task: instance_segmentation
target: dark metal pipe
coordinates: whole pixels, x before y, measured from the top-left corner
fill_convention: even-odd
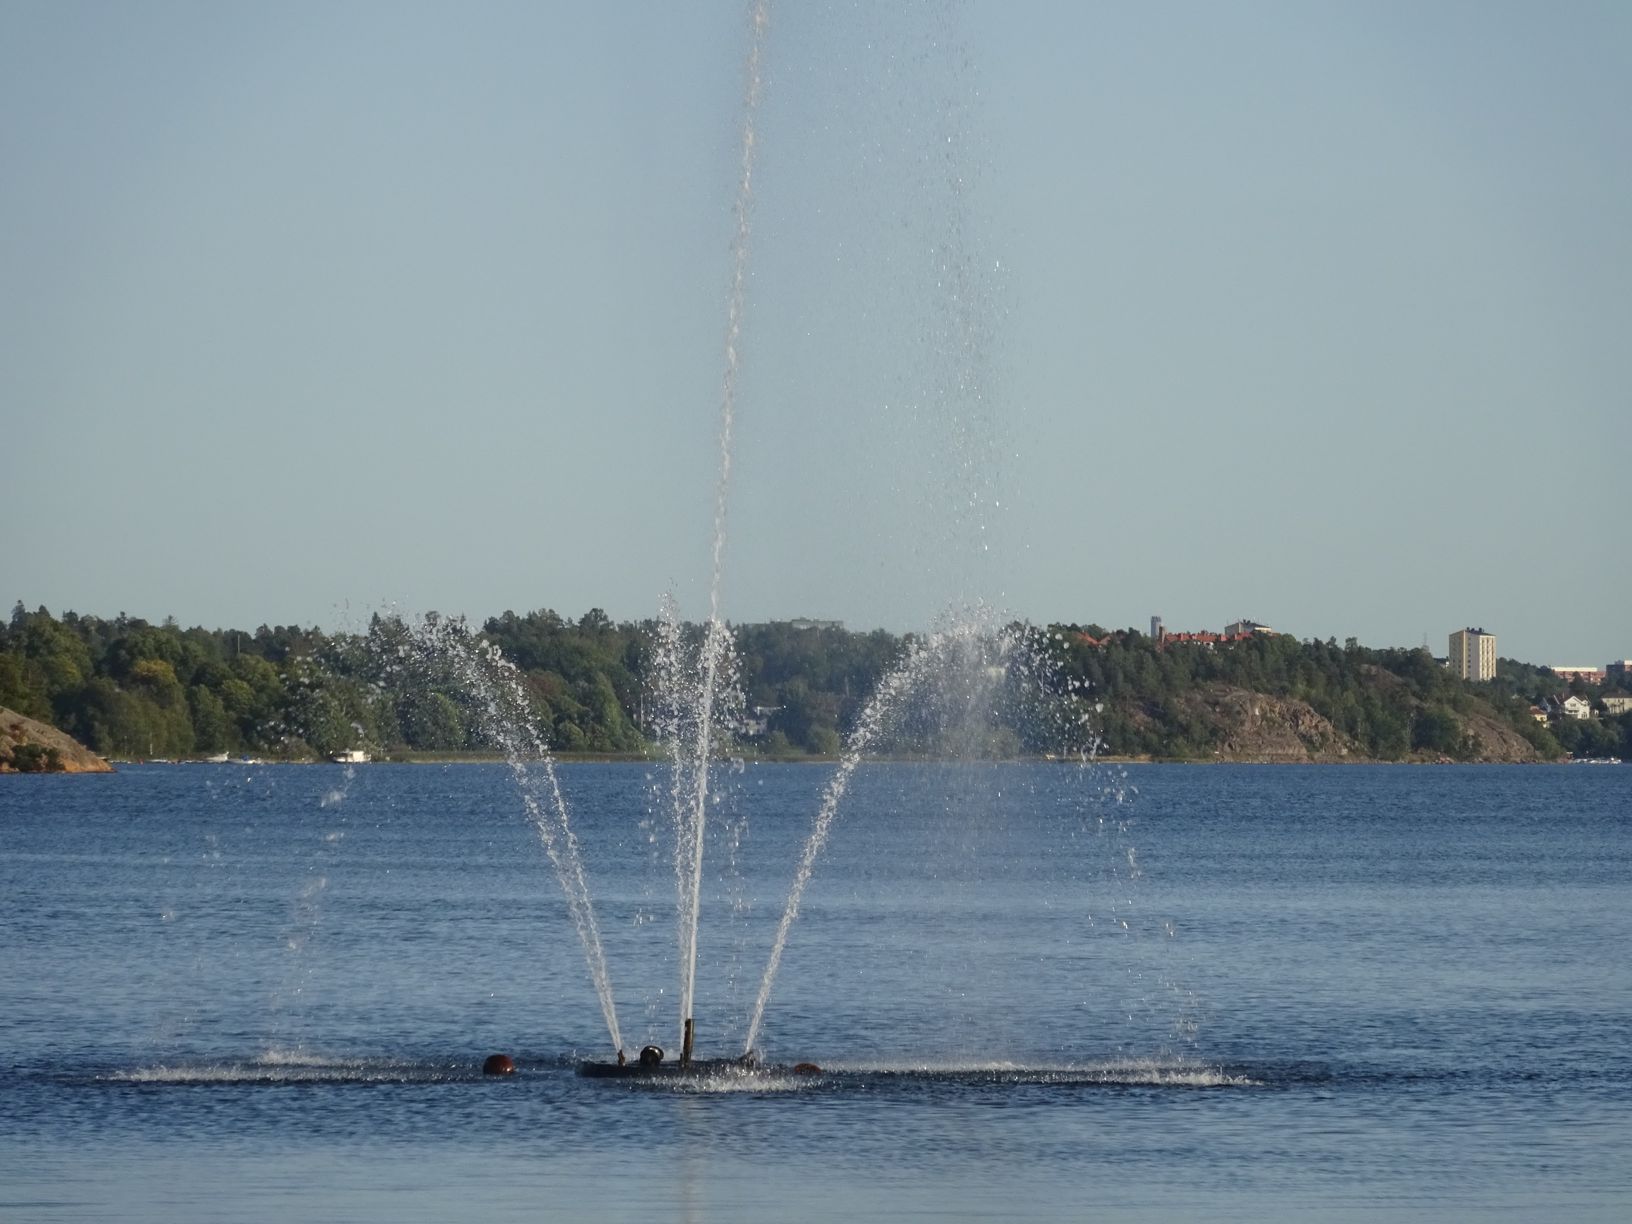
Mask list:
[[[681,1067],[686,1067],[690,1065],[693,1048],[694,1028],[694,1020],[688,1016],[684,1022],[682,1049],[679,1062]]]

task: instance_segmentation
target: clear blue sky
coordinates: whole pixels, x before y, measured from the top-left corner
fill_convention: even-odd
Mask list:
[[[898,629],[927,627],[953,599],[981,598],[1030,619],[1215,629],[1242,615],[1306,636],[1435,647],[1464,623],[1495,631],[1503,655],[1577,665],[1632,655],[1632,580],[1624,553],[1632,411],[1632,9],[1623,4],[1320,4],[782,4],[771,15],[723,611],[735,621],[811,615]],[[703,616],[747,24],[743,5],[4,3],[0,5],[0,485],[8,511],[0,599],[209,625],[340,624],[380,606],[487,614],[541,607],[643,618],[671,586],[688,616]]]

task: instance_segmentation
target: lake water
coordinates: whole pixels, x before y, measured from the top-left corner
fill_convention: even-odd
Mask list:
[[[642,1084],[581,1079],[576,1061],[613,1054],[580,948],[545,856],[502,766],[135,766],[108,777],[0,777],[0,1218],[20,1220],[300,1220],[1225,1219],[1627,1220],[1632,1207],[1632,769],[1605,767],[864,767],[857,776],[783,962],[759,1045],[772,1067],[810,1059],[825,1072]],[[736,1055],[782,901],[828,769],[768,764],[731,772],[711,826],[697,1005],[700,1055]],[[650,814],[659,777],[639,764],[562,768],[604,933],[626,1046],[679,1046],[670,831]],[[483,1055],[513,1053],[516,1077],[483,1078]]]

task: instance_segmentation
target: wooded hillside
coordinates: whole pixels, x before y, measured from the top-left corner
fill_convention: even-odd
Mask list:
[[[1632,716],[1542,727],[1528,710],[1545,673],[1505,660],[1499,680],[1475,686],[1456,679],[1424,650],[1376,649],[1272,635],[1212,646],[1158,643],[1136,631],[1063,624],[1020,631],[1045,660],[1026,672],[1050,691],[1003,698],[1001,723],[959,743],[959,750],[998,756],[1055,754],[1076,750],[1063,731],[1085,716],[1109,755],[1212,760],[1515,760],[1632,754]],[[482,751],[477,698],[447,675],[381,664],[406,654],[407,626],[376,618],[364,632],[337,635],[300,627],[217,630],[26,609],[19,603],[0,632],[0,704],[59,728],[105,756],[123,759],[241,753],[302,759],[364,746],[376,754]],[[551,748],[565,753],[640,754],[651,751],[654,621],[614,623],[597,609],[571,621],[549,610],[502,614],[464,632],[497,648],[516,667],[538,730]],[[883,675],[910,649],[912,637],[786,622],[734,627],[736,665],[746,717],[736,732],[740,751],[765,755],[835,754]],[[923,725],[903,726],[883,750],[913,755],[947,750]]]

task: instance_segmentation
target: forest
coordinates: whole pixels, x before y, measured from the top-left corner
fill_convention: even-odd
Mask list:
[[[1542,758],[1632,756],[1632,715],[1537,723],[1530,706],[1543,693],[1602,694],[1514,660],[1501,660],[1496,681],[1461,682],[1423,649],[1373,648],[1273,634],[1211,648],[1158,643],[1135,629],[1108,631],[1096,625],[1008,626],[1028,663],[1009,668],[987,724],[957,737],[909,710],[878,750],[903,756],[968,755],[999,757],[1072,755],[1090,748],[1106,755],[1158,759],[1228,759],[1237,731],[1215,695],[1242,691],[1308,707],[1359,760],[1484,759],[1474,724],[1508,727]],[[376,758],[494,753],[481,722],[478,693],[424,656],[423,635],[399,621],[374,617],[366,629],[344,634],[292,626],[221,630],[26,608],[19,602],[0,629],[0,705],[58,728],[112,759],[175,759],[226,754],[310,760],[361,747]],[[654,685],[661,628],[657,621],[615,622],[595,608],[573,621],[548,609],[451,624],[465,640],[509,662],[540,740],[561,755],[647,756],[657,751]],[[733,625],[731,665],[741,716],[725,725],[734,752],[765,757],[835,756],[883,676],[911,652],[917,637],[804,622]],[[695,647],[703,629],[689,624],[678,631]]]

